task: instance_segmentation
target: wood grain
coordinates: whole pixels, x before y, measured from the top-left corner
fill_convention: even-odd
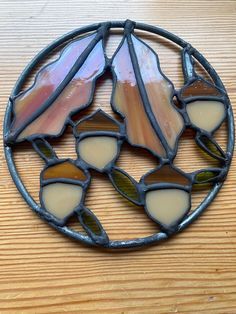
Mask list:
[[[142,250],[115,252],[92,249],[63,237],[36,216],[27,206],[15,188],[7,169],[2,147],[0,157],[0,230],[1,234],[0,251],[0,313],[158,313],[179,313],[236,314],[236,165],[234,161],[224,187],[215,201],[198,221],[186,230],[171,240]],[[63,0],[0,0],[0,119],[2,123],[7,101],[14,83],[25,66],[37,52],[57,37],[75,28],[97,21],[131,19],[158,25],[180,36],[199,49],[217,70],[228,90],[233,106],[236,107],[236,0],[193,1],[181,0],[138,0],[122,1],[95,0],[89,1]],[[140,209],[130,205],[118,195],[114,194],[112,187],[101,175],[95,175],[86,203],[98,215],[112,239],[133,238],[139,236],[144,236],[157,231],[156,225],[149,220]],[[37,201],[39,184],[38,176],[43,165],[41,161],[28,145],[24,145],[22,150],[17,149],[15,155],[17,166],[26,186]],[[148,40],[159,54],[163,71],[179,87],[184,82],[180,72],[180,60],[165,41],[155,40],[149,35]],[[141,154],[127,147],[127,152],[123,152],[119,162],[121,166],[137,179],[155,165],[155,161],[145,152]],[[191,133],[187,132],[181,142],[176,164],[188,172],[205,166],[206,162],[196,149],[191,138]],[[112,81],[108,78],[99,82],[92,111],[99,106],[111,114],[109,103]],[[64,138],[54,146],[61,157],[75,156],[74,143],[69,129]],[[225,127],[217,135],[218,140],[224,147],[226,142]],[[117,36],[109,45],[108,50],[112,53],[119,42],[121,36]],[[197,205],[203,197],[203,193],[194,193],[193,206]],[[71,226],[79,230],[75,221],[71,221]]]

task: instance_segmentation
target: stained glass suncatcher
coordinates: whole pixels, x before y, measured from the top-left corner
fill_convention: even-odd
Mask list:
[[[234,143],[234,125],[231,105],[226,91],[218,75],[209,63],[197,50],[180,38],[160,28],[127,20],[123,22],[108,22],[91,25],[74,31],[60,38],[40,52],[26,68],[15,85],[7,107],[4,126],[4,135],[6,159],[13,179],[18,189],[31,208],[60,232],[88,244],[114,248],[142,246],[163,240],[182,230],[197,218],[212,201],[223,184],[230,166]],[[109,180],[120,195],[141,208],[159,227],[161,231],[144,238],[120,241],[112,240],[91,208],[86,208],[86,194],[94,171],[100,172]],[[139,35],[139,30],[158,35],[157,39],[163,37],[181,47],[182,66],[185,82],[183,87],[178,90],[162,71],[157,53]],[[28,192],[22,182],[15,165],[12,150],[15,145],[19,146],[27,140],[45,163],[40,176],[40,204],[37,204]],[[179,140],[186,129],[193,130],[195,143],[201,154],[218,162],[216,167],[200,168],[196,171],[188,173],[176,167],[175,162]],[[145,149],[157,159],[156,167],[147,172],[137,181],[116,164],[125,143],[137,148]],[[108,73],[112,74],[113,88],[111,99],[111,106],[116,118],[109,115],[101,108],[82,118],[73,119],[93,103],[97,79]],[[75,139],[77,156],[75,160],[68,158],[63,159],[58,157],[48,139],[61,137],[67,125],[72,126]],[[105,43],[114,28],[122,29],[123,38],[112,58],[107,58]],[[58,59],[45,65],[37,72],[33,85],[26,90],[22,89],[29,75],[51,52],[59,48],[60,52]],[[202,189],[211,186],[209,194],[197,208],[191,208],[191,192],[196,189]],[[215,131],[220,128],[223,122],[227,123],[228,140],[227,149],[222,149],[214,137]],[[70,228],[67,223],[71,217],[77,217],[77,221],[86,231],[87,236]],[[209,81],[197,73],[194,62],[198,62],[210,76]]]

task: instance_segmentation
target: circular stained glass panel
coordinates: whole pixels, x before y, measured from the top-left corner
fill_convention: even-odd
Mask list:
[[[164,240],[187,227],[208,207],[222,186],[230,166],[234,143],[234,128],[232,110],[227,93],[218,75],[205,58],[188,43],[176,36],[160,28],[127,20],[123,22],[109,22],[94,24],[71,32],[58,39],[40,52],[27,66],[14,87],[7,107],[4,126],[4,137],[6,158],[10,172],[18,189],[30,207],[46,221],[63,234],[88,244],[112,248],[123,248],[143,246]],[[144,221],[152,221],[153,231],[149,235],[128,237],[123,229],[121,240],[111,239],[107,228],[92,208],[88,207],[89,192],[95,185],[90,183],[99,175],[110,184],[111,188],[121,199],[120,206],[127,211],[142,213]],[[40,156],[45,164],[39,171],[39,175],[35,179],[39,183],[38,200],[28,192],[19,170],[15,163],[14,150],[27,150],[31,160],[31,148]],[[183,82],[176,84],[164,72],[161,66],[171,62],[168,53],[159,57],[154,45],[166,46],[175,52],[177,62],[182,65]],[[101,92],[100,81],[108,76],[112,82],[109,110],[101,105],[94,109],[95,94]],[[74,141],[75,157],[61,155],[56,150],[58,140],[63,149],[63,137],[69,127]],[[184,167],[192,162],[186,158],[177,157],[186,149],[185,137],[192,140],[192,147],[201,157],[194,159],[194,167]],[[107,42],[116,35],[117,31],[121,34],[120,43],[109,58],[107,54]],[[126,150],[133,151],[133,162],[122,164],[122,156]],[[196,205],[193,199],[196,192],[206,191],[205,196]],[[225,132],[226,143],[224,148],[218,140],[219,134]],[[141,176],[135,161],[137,155],[143,164]],[[94,203],[98,204],[107,197],[105,191],[101,196],[97,195]],[[59,54],[52,62],[48,59],[55,51]],[[34,75],[33,83],[26,87],[28,79]],[[106,212],[103,217],[112,216],[112,212]],[[151,160],[147,167],[147,158]],[[75,229],[76,224],[82,229]],[[97,184],[101,191],[103,186]],[[131,223],[135,225],[135,218]]]

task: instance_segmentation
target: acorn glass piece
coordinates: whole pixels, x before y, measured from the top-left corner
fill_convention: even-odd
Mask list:
[[[112,118],[107,114],[100,109],[99,108],[96,112],[86,118],[79,121],[76,125],[74,129],[75,136],[77,137],[77,151],[79,158],[83,160],[88,166],[95,169],[99,171],[104,171],[117,158],[121,141],[121,136],[119,132],[121,131],[121,124],[117,121]]]
[[[186,110],[188,114],[190,120],[192,124],[199,128],[208,132],[211,132],[218,128],[223,121],[225,117],[226,113],[225,112],[225,107],[223,103],[219,101],[209,100],[197,100],[192,102],[191,102],[186,105]]]
[[[118,142],[117,138],[113,137],[105,136],[90,136],[81,140],[78,144],[78,153],[81,159],[85,161],[89,166],[102,170],[111,162],[113,161],[113,160],[116,156],[118,152]]]
[[[190,209],[191,205],[191,197],[190,193],[191,189],[191,180],[189,176],[175,167],[166,164],[158,167],[152,171],[143,176],[141,180],[141,184],[145,184],[145,208],[149,217],[161,225],[162,229],[168,230],[173,229],[180,222]]]
[[[45,209],[59,220],[63,220],[72,213],[79,206],[82,196],[83,191],[82,187],[74,184],[63,183],[54,183],[46,185],[42,189],[42,203]]]
[[[159,189],[150,191],[146,193],[145,201],[146,205],[146,210],[149,216],[154,220],[160,223],[163,227],[168,229],[176,225],[185,215],[188,211],[190,207],[190,197],[189,192],[180,189],[170,188],[165,189]]]
[[[179,95],[179,99],[185,106],[187,115],[192,126],[209,133],[213,133],[221,124],[224,120],[226,116],[226,106],[224,102],[224,92],[212,83],[194,74],[194,77],[188,78],[187,82],[184,87],[180,90]]]
[[[89,179],[88,174],[81,169],[75,164],[70,160],[56,160],[56,162],[48,166],[42,171],[41,176],[41,186],[40,197],[42,208],[44,209],[52,215],[58,220],[59,224],[64,224],[68,217],[74,213],[74,210],[80,207],[84,191],[86,190]]]

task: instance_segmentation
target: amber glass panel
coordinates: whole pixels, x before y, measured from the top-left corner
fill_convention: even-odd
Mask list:
[[[78,168],[73,164],[67,161],[67,162],[60,163],[49,167],[43,172],[42,179],[44,180],[60,178],[66,178],[70,179],[83,181],[86,180],[86,177],[83,171]]]
[[[89,118],[83,121],[76,126],[76,129],[77,133],[83,132],[87,132],[92,131],[90,132],[101,131],[108,131],[119,132],[119,126],[111,119],[102,113],[102,111],[98,111],[98,112]]]
[[[221,96],[221,94],[217,88],[210,84],[209,84],[201,79],[198,79],[196,80],[188,86],[182,90],[181,96],[185,98],[189,97],[200,96]]]
[[[176,171],[168,165],[164,165],[163,167],[159,169],[154,171],[146,176],[145,176],[144,180],[145,184],[150,185],[148,184],[163,183],[173,183],[182,185],[186,185],[190,184],[190,183],[189,179],[180,173]]]

